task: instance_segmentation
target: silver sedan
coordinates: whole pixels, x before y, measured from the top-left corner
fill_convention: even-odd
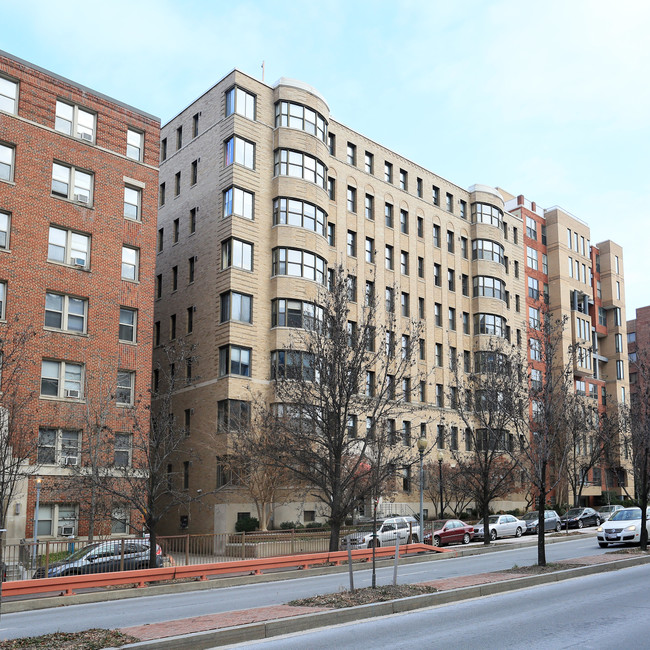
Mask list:
[[[526,522],[517,518],[512,515],[489,515],[489,531],[490,539],[495,541],[498,537],[513,536],[520,537],[526,529]],[[474,539],[484,539],[484,526],[481,520],[474,528]]]

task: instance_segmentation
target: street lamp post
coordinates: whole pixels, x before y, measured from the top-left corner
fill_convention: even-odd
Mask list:
[[[443,454],[440,450],[438,453],[439,477],[439,488],[440,510],[440,519],[444,518],[443,492],[443,477],[442,470],[443,458]]]
[[[41,485],[42,480],[39,476],[36,480],[36,498],[34,514],[34,523],[33,540],[34,542],[32,552],[32,567],[35,568],[36,564],[37,548],[38,544],[37,537],[37,532],[39,516],[40,495]]]
[[[425,436],[421,436],[417,442],[417,446],[420,460],[419,473],[420,492],[419,495],[420,499],[419,508],[419,517],[420,529],[419,542],[424,542],[424,530],[423,501],[424,483],[423,456],[427,446],[427,440]]]

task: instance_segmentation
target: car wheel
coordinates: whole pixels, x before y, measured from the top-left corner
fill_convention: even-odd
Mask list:
[[[441,547],[441,538],[438,536],[434,536],[433,539],[433,546],[437,547]]]
[[[493,541],[497,539],[497,533],[495,529],[492,529],[490,533],[490,539]]]
[[[561,524],[558,522],[555,527],[555,531],[556,533],[560,533],[562,528]]]
[[[598,543],[600,548],[607,548],[609,544],[606,542],[600,542]]]
[[[582,529],[584,526],[583,522],[580,518],[580,520],[578,520],[577,528]]]
[[[518,538],[519,536],[520,538],[522,534],[522,530],[519,526],[516,530],[515,536]]]
[[[470,535],[467,533],[465,533],[463,537],[462,542],[464,544],[469,544],[470,542]]]

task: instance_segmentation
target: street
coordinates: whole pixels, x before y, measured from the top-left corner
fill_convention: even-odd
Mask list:
[[[347,572],[327,575],[303,577],[288,580],[190,592],[141,597],[115,601],[77,605],[3,615],[0,624],[0,638],[5,639],[39,635],[57,631],[73,632],[93,627],[112,628],[131,626],[284,603],[297,598],[339,591],[348,587]],[[536,564],[536,546],[521,548],[510,548],[505,543],[499,551],[465,558],[448,558],[413,564],[400,565],[398,577],[400,583],[408,583],[508,569],[515,565],[522,566]],[[547,545],[547,562],[606,552],[598,547],[594,536],[579,536],[557,543]],[[355,569],[355,587],[371,586],[371,572],[367,565]],[[384,567],[377,570],[377,584],[389,584],[392,579],[392,567]]]
[[[650,636],[650,604],[648,600],[648,583],[650,579],[650,566],[646,565],[608,573],[603,573],[571,580],[413,612],[344,625],[258,642],[247,642],[245,647],[260,646],[285,650],[310,648],[310,650],[349,647],[362,644],[368,648],[479,648],[504,650],[524,646],[528,649],[559,648],[588,648],[647,647]]]

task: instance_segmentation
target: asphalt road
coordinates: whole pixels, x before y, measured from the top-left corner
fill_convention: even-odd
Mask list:
[[[246,642],[245,647],[260,646],[267,648],[311,650],[354,647],[377,648],[444,648],[449,650],[472,648],[505,650],[524,647],[528,650],[570,648],[591,649],[610,648],[648,648],[650,636],[650,601],[648,597],[650,566],[644,565],[614,572],[597,574],[557,583],[396,615],[257,642]]]
[[[77,605],[2,615],[0,622],[0,639],[6,639],[40,635],[57,631],[73,632],[93,627],[112,628],[124,627],[284,603],[292,599],[339,591],[348,587],[347,572],[320,576],[312,576],[276,582],[253,584],[183,593],[147,596],[116,601]],[[536,563],[536,546],[521,548],[509,548],[504,544],[501,551],[461,558],[451,558],[413,564],[403,564],[399,567],[398,578],[399,583],[410,583],[507,569]],[[562,542],[546,545],[547,562],[601,553],[594,536],[579,536]],[[355,570],[355,588],[371,585],[371,571],[365,568]],[[392,566],[377,569],[377,584],[391,584],[393,571]]]

